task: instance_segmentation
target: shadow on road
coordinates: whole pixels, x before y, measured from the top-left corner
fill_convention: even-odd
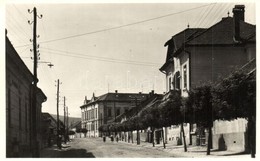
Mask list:
[[[91,152],[87,152],[87,150],[85,149],[66,149],[68,150],[63,150],[59,151],[55,150],[56,151],[52,150],[45,151],[45,153],[40,156],[43,158],[95,158],[95,157]]]
[[[60,154],[61,157],[64,158],[95,158],[95,157],[91,152],[87,152],[86,149],[70,149],[66,151],[61,151]]]

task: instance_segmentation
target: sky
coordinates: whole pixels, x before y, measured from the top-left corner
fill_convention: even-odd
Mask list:
[[[56,114],[56,95],[57,91],[56,82],[58,78],[62,83],[60,86],[60,113],[63,113],[63,108],[64,104],[63,97],[66,96],[66,105],[69,109],[70,116],[77,117],[81,116],[80,106],[82,105],[85,98],[91,99],[92,95],[98,96],[117,90],[124,93],[135,93],[139,92],[148,93],[152,90],[161,94],[166,91],[165,75],[158,70],[165,63],[167,49],[164,45],[172,36],[185,29],[189,26],[191,28],[207,28],[220,21],[223,17],[227,17],[228,15],[233,16],[232,9],[235,4],[245,4],[245,21],[256,25],[255,14],[255,3],[249,3],[140,3],[66,3],[36,3],[26,3],[5,3],[5,27],[8,31],[7,35],[20,56],[30,70],[33,71],[33,61],[29,58],[33,57],[31,41],[33,29],[32,25],[28,24],[28,20],[32,21],[32,14],[27,13],[29,9],[37,8],[38,15],[42,14],[42,18],[37,20],[37,34],[40,35],[38,39],[40,58],[37,70],[39,80],[38,87],[40,87],[47,97],[47,101],[43,104],[42,111]],[[51,69],[46,62],[50,62],[54,65]]]

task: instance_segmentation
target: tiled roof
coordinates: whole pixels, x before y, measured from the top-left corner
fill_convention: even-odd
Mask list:
[[[78,122],[75,122],[70,125],[70,128],[78,128],[76,127],[80,128],[81,126],[81,121],[76,121]]]
[[[195,37],[205,31],[207,29],[201,28],[188,28],[184,30],[173,36],[172,37],[172,38],[165,43],[165,47],[166,46],[170,43],[174,43],[175,48],[178,49],[182,46],[183,43]]]
[[[88,105],[99,102],[106,102],[104,101],[109,102],[113,101],[120,102],[126,102],[135,101],[136,98],[139,102],[141,101],[145,99],[146,99],[149,94],[137,93],[107,93],[98,97],[96,97],[95,101],[90,102],[84,105],[80,106],[80,108],[82,108]]]
[[[124,117],[129,118],[136,115],[143,109],[150,105],[152,103],[153,103],[158,100],[162,99],[163,95],[159,94],[154,94],[150,96],[148,96],[150,97],[140,103],[138,106],[135,106],[128,111],[129,112],[123,113],[115,118],[117,119],[116,120],[117,122],[122,120]]]
[[[174,53],[175,52],[182,47],[183,43],[195,37],[205,31],[207,29],[199,28],[188,28],[184,30],[175,35],[169,40],[166,42],[164,46],[168,46],[167,56],[166,58],[166,62],[160,69],[162,72],[166,66],[173,61],[171,59]]]
[[[189,45],[221,45],[234,44],[235,42],[233,36],[234,38],[234,28],[235,30],[234,23],[234,19],[231,17],[225,17],[227,18],[222,18],[222,20],[209,28],[199,35],[191,40],[190,40],[186,43]],[[240,37],[245,40],[251,39],[255,37],[256,30],[256,26],[245,22],[244,21],[240,21]]]
[[[96,101],[133,101],[136,97],[139,100],[145,99],[148,94],[144,94],[128,93],[108,93],[103,95],[102,95],[98,97]]]

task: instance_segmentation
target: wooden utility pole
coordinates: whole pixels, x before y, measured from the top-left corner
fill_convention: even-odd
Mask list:
[[[39,126],[38,122],[41,120],[37,120],[37,115],[38,111],[37,106],[37,85],[38,81],[37,74],[38,53],[37,48],[38,47],[37,42],[37,32],[36,34],[37,29],[37,9],[34,7],[32,11],[29,8],[28,12],[31,13],[33,12],[33,20],[32,22],[28,21],[29,25],[33,23],[33,41],[32,39],[33,45],[33,52],[34,56],[33,60],[33,75],[34,73],[32,88],[32,94],[31,113],[31,147],[32,157],[39,157],[39,144],[37,140],[37,127]],[[38,16],[40,18],[42,18],[42,14],[40,17]]]
[[[57,83],[57,145],[61,150],[61,140],[59,135],[60,135],[59,119],[59,87],[60,83],[58,78]]]
[[[66,145],[66,99],[64,95],[64,142]]]
[[[66,128],[67,134],[67,138],[68,136],[67,140],[68,139],[67,141],[70,141],[69,134],[69,118],[68,113],[69,115],[68,109],[68,105],[66,108],[67,114],[67,119],[66,120],[67,124],[66,122],[67,126],[67,130]]]

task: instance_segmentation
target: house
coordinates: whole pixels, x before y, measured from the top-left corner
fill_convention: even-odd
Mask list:
[[[121,123],[128,120],[137,115],[139,115],[142,110],[152,107],[154,104],[159,103],[163,96],[162,94],[157,94],[152,90],[146,98],[136,106],[137,105],[133,105],[127,112],[123,113],[115,118],[113,122],[119,122]],[[151,135],[151,130],[147,129],[144,129],[140,130],[140,141],[147,142],[152,142]],[[155,132],[155,138],[160,138],[162,129],[156,129]],[[136,130],[132,132],[133,136],[133,140],[137,140],[137,132]],[[127,133],[126,134],[126,138],[127,138],[131,137],[131,133],[129,132]],[[122,138],[123,132],[120,133],[120,138]]]
[[[81,120],[82,128],[82,129],[86,128],[88,131],[87,136],[90,137],[101,137],[101,133],[99,133],[98,129],[101,125],[106,124],[114,119],[121,114],[129,110],[130,110],[131,106],[134,105],[138,104],[143,100],[145,99],[148,94],[136,93],[118,93],[116,89],[115,93],[107,93],[96,98],[94,94],[89,102],[85,97],[85,104],[81,106],[80,105],[82,116]]]
[[[36,89],[37,98],[36,107],[31,107],[32,101],[32,89],[33,75],[22,60],[14,48],[7,36],[7,30],[5,39],[6,45],[6,157],[32,157],[33,145],[37,145],[38,150],[40,149],[42,144],[41,125],[41,111],[42,103],[48,99],[40,88]],[[32,138],[36,135],[35,134],[32,129],[33,129],[33,125],[32,118],[35,114],[32,113],[32,108],[36,108],[36,122],[34,122],[35,127],[37,132],[37,143],[34,142]]]
[[[167,92],[171,90],[180,90],[183,97],[188,97],[188,91],[207,82],[215,83],[226,77],[232,72],[240,68],[247,63],[256,58],[256,26],[248,23],[244,21],[244,15],[245,9],[244,5],[236,5],[233,9],[233,17],[224,17],[217,23],[207,29],[195,28],[188,28],[175,35],[164,44],[168,47],[166,61],[160,69],[166,76]],[[244,140],[246,128],[246,120],[242,119],[243,120],[236,120],[229,123],[217,122],[214,123],[213,132],[213,140],[218,140],[221,134],[225,134],[225,138],[228,150],[243,150],[244,146]],[[198,144],[200,145],[208,142],[204,139],[207,132],[194,125],[187,124],[186,129],[188,132],[186,136],[189,144]],[[177,127],[167,128],[166,138],[169,144],[172,140],[171,136],[180,136],[180,129]],[[198,139],[196,135],[200,133],[199,137],[203,140],[196,140]],[[217,148],[217,144],[213,143],[213,148]],[[228,128],[220,128],[224,126]]]
[[[57,123],[56,119],[55,119],[48,113],[42,113],[42,130],[43,140],[44,146],[43,144],[44,149],[46,147],[53,146],[51,145],[56,144],[57,138]]]
[[[83,134],[80,132],[82,125],[81,126],[81,121],[77,121],[70,124],[72,125],[69,126],[69,130],[73,131],[76,133],[72,136],[69,137],[72,138],[76,138],[74,137],[78,138],[82,138],[80,137],[82,136],[85,134],[81,135]]]

